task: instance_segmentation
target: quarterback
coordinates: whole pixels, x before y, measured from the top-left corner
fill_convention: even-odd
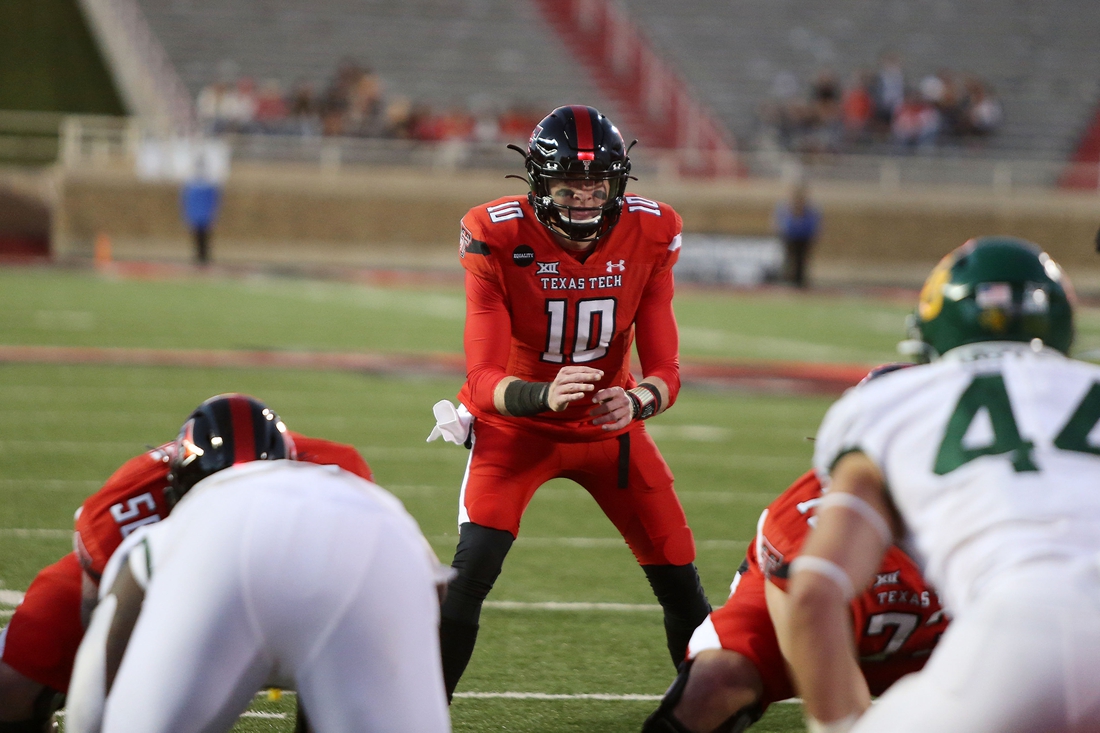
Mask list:
[[[95,604],[99,580],[109,557],[127,536],[138,528],[162,520],[171,509],[165,495],[175,443],[168,443],[128,460],[76,512],[73,552],[37,574],[12,618],[0,634],[0,733],[40,733],[45,729],[59,693],[67,692],[74,658],[90,611]],[[291,456],[306,462],[336,465],[371,481],[371,469],[354,447],[288,432],[286,436]],[[204,403],[212,411],[230,411],[233,405],[250,403],[251,399],[238,395],[219,395]]]
[[[681,661],[691,632],[710,611],[694,565],[695,543],[673,486],[673,476],[642,422],[674,404],[679,388],[678,333],[672,307],[674,267],[681,243],[681,219],[670,206],[625,191],[631,164],[620,132],[591,106],[567,106],[554,110],[536,126],[524,151],[529,195],[505,197],[474,208],[462,219],[459,257],[464,268],[467,311],[464,338],[467,378],[458,399],[475,419],[466,441],[472,447],[459,505],[460,536],[453,562],[457,574],[442,608],[441,635],[445,681],[451,694],[473,653],[482,605],[518,532],[524,510],[540,485],[558,476],[574,480],[589,492],[622,535],[641,566],[664,610],[668,648],[675,662]],[[630,372],[631,348],[635,341],[643,375],[639,382]]]
[[[906,733],[924,731],[983,733],[1100,731],[1100,491],[1100,449],[1096,439],[1100,417],[1100,367],[1068,358],[1074,332],[1072,290],[1062,270],[1035,244],[1007,237],[984,237],[969,241],[940,261],[925,283],[913,321],[913,335],[931,362],[893,373],[848,391],[828,412],[816,436],[814,466],[826,489],[815,526],[790,569],[788,614],[777,622],[777,632],[804,703],[810,730]],[[924,669],[893,686],[873,707],[846,634],[848,601],[874,580],[884,550],[897,540],[906,544],[940,594],[952,622]]]

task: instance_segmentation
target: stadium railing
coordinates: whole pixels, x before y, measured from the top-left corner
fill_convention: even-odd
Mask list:
[[[739,176],[757,179],[833,181],[875,185],[886,191],[910,185],[975,186],[1005,192],[1020,188],[1055,188],[1071,172],[1097,175],[1096,163],[1076,164],[1060,160],[1010,159],[940,155],[817,155],[809,157],[783,152],[737,152]],[[314,165],[321,171],[337,172],[346,167],[386,165],[447,170],[481,169],[515,171],[520,168],[519,156],[502,142],[420,141],[363,138],[253,134],[232,134],[219,137],[229,145],[233,161],[256,163],[292,163]],[[70,115],[61,124],[60,163],[69,169],[109,163],[116,165],[134,161],[143,142],[155,137],[152,131],[135,119]],[[672,179],[683,177],[682,171],[696,167],[684,161],[696,161],[705,151],[647,149],[639,145],[632,153],[635,174]],[[3,121],[0,117],[0,146],[2,142]]]
[[[59,128],[64,115],[58,113],[21,111],[0,111],[0,162],[17,166],[46,164],[54,161],[58,155]]]
[[[98,42],[129,112],[153,121],[158,128],[165,132],[187,133],[195,129],[195,116],[190,94],[177,74],[162,45],[149,26],[136,0],[78,0],[89,26]]]

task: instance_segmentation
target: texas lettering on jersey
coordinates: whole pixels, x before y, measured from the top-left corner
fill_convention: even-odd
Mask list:
[[[169,443],[132,458],[116,471],[98,491],[87,499],[77,512],[75,520],[74,548],[81,565],[90,576],[98,581],[111,555],[126,537],[140,526],[157,522],[169,514],[164,492],[168,485],[169,461],[173,444]],[[325,465],[335,465],[372,481],[371,470],[355,447],[290,433],[295,446],[298,460]]]
[[[678,338],[671,304],[673,292],[672,268],[679,255],[682,221],[669,206],[629,194],[619,222],[582,261],[561,247],[538,219],[525,197],[507,197],[473,209],[463,218],[460,239],[460,259],[466,271],[467,305],[466,350],[468,379],[458,398],[480,419],[498,417],[491,401],[492,388],[507,374],[533,382],[551,382],[563,366],[581,365],[603,370],[604,378],[595,388],[636,386],[630,371],[630,351],[636,337],[643,374],[663,377],[674,394],[678,387]],[[545,413],[530,418],[526,424],[559,440],[574,441],[611,437],[586,416],[591,404],[583,399],[560,413]]]
[[[895,545],[887,551],[874,581],[869,588],[851,602],[851,610],[861,668],[873,694],[879,694],[901,675],[921,668],[947,625],[938,595],[927,585],[914,561]],[[815,520],[815,510],[822,497],[821,485],[814,472],[810,470],[765,510],[755,543],[749,547],[748,561],[757,565],[771,583],[786,591],[788,566],[798,554]]]

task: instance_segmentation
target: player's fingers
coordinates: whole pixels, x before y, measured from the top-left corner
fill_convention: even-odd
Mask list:
[[[621,396],[624,401],[628,400],[623,389],[620,387],[613,387],[600,390],[593,396],[593,402],[602,403],[611,401]]]
[[[556,391],[562,394],[567,393],[590,392],[594,390],[595,388],[593,384],[585,382],[564,382],[556,385]]]
[[[603,378],[604,371],[587,367],[567,366],[560,369],[555,381],[564,382],[582,382],[593,383],[598,381]]]

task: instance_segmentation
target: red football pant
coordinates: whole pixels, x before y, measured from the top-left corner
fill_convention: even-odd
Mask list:
[[[56,563],[41,570],[30,585],[21,604],[17,608],[6,630],[2,659],[13,669],[28,678],[59,691],[67,691],[76,652],[84,632],[81,620],[82,571],[75,553],[70,553]]]
[[[572,479],[588,491],[621,534],[641,565],[687,565],[695,560],[694,539],[674,490],[672,473],[641,422],[635,422],[624,436],[605,440],[573,443],[556,442],[520,426],[516,419],[479,420],[473,425],[474,441],[461,496],[460,523],[466,521],[518,535],[521,517],[538,487],[554,478]]]
[[[695,633],[689,643],[688,656],[692,658],[701,651],[718,647],[743,655],[751,661],[762,678],[763,694],[760,703],[764,709],[772,703],[789,698],[795,694],[767,607],[763,573],[752,565],[740,578],[735,590],[722,607],[713,611]]]

